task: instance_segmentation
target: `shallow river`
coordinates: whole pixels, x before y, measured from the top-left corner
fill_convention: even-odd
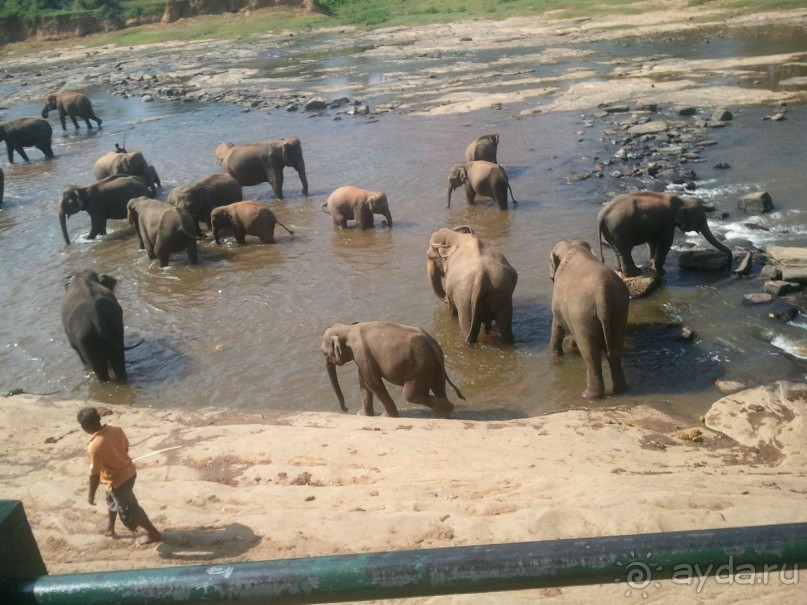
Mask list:
[[[601,151],[600,132],[584,126],[590,114],[556,113],[514,120],[518,107],[428,118],[385,113],[375,121],[355,116],[313,118],[303,112],[243,112],[239,107],[125,100],[99,88],[88,91],[105,125],[97,132],[64,133],[53,118],[55,161],[43,161],[39,150],[30,150],[31,164],[4,164],[7,197],[0,213],[0,261],[4,283],[0,291],[0,389],[22,388],[35,393],[58,391],[58,397],[157,407],[227,406],[279,410],[337,411],[319,348],[322,333],[331,323],[385,319],[421,326],[436,336],[446,354],[448,374],[468,398],[456,408],[460,418],[510,418],[584,405],[585,366],[579,357],[552,366],[548,355],[551,285],[548,275],[548,253],[555,240],[579,236],[595,243],[598,206],[620,189],[613,178],[569,183],[565,178]],[[202,242],[199,266],[188,266],[182,253],[164,270],[138,250],[135,235],[124,221],[110,221],[108,236],[88,242],[89,216],[82,212],[67,221],[73,245],[63,244],[55,211],[63,185],[91,183],[93,161],[124,139],[127,149],[140,149],[161,174],[163,200],[171,189],[219,171],[212,151],[221,140],[239,142],[296,135],[302,139],[311,195],[304,199],[297,174],[287,168],[284,201],[270,201],[278,219],[296,232],[293,238],[278,228],[276,245]],[[758,278],[731,279],[731,274],[683,273],[671,253],[663,287],[647,298],[632,302],[625,363],[630,392],[593,404],[607,406],[646,402],[683,416],[694,417],[720,396],[713,383],[718,377],[763,381],[804,376],[807,362],[785,351],[803,350],[807,320],[786,325],[769,319],[762,309],[741,305],[742,295],[763,288]],[[791,107],[783,123],[761,121],[771,108],[751,108],[737,112],[730,126],[709,133],[717,143],[696,166],[702,188],[694,193],[718,205],[729,217],[711,222],[716,234],[767,244],[807,245],[803,160],[807,115],[802,107]],[[425,254],[430,234],[439,227],[471,224],[482,239],[499,246],[520,275],[515,294],[514,347],[482,334],[478,346],[465,346],[456,321],[432,294],[426,274]],[[59,315],[65,275],[83,267],[111,274],[120,281],[115,292],[124,310],[127,342],[146,341],[127,354],[130,385],[102,385],[80,362],[66,340]],[[507,168],[519,208],[503,212],[486,203],[468,207],[459,189],[446,209],[447,172],[473,138],[488,131],[500,132],[499,160]],[[333,189],[347,183],[387,191],[395,226],[364,232],[337,229],[319,207]],[[748,220],[736,211],[737,194],[762,188],[771,192],[777,212]],[[357,410],[358,386],[354,365],[338,370],[351,412]],[[2,118],[39,114],[39,103],[11,107]],[[693,341],[681,340],[669,321],[680,321],[696,330]],[[423,413],[403,401],[399,388],[389,389],[404,416]],[[246,199],[269,200],[269,185],[245,188]],[[732,170],[713,170],[716,161],[729,162]]]

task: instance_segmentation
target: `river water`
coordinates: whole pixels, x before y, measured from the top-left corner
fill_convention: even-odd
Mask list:
[[[102,130],[64,133],[53,119],[55,160],[44,162],[38,149],[30,150],[31,164],[4,164],[7,197],[0,213],[0,307],[0,387],[122,405],[189,408],[215,406],[277,410],[337,411],[319,348],[322,333],[331,323],[383,319],[421,326],[438,338],[445,352],[448,374],[468,398],[457,406],[457,418],[511,418],[582,406],[627,406],[644,402],[692,419],[720,396],[713,382],[722,377],[760,382],[805,376],[805,319],[783,324],[768,318],[764,309],[741,305],[743,294],[762,290],[758,278],[732,279],[730,274],[680,272],[674,253],[668,260],[664,285],[651,296],[632,302],[625,365],[630,391],[592,404],[582,400],[586,368],[578,356],[552,366],[548,350],[552,285],[548,275],[548,252],[557,239],[583,237],[595,243],[598,206],[621,189],[617,179],[590,179],[569,184],[567,177],[602,152],[602,134],[590,127],[591,112],[559,112],[513,120],[518,107],[433,117],[388,113],[375,118],[285,112],[245,111],[236,106],[122,99],[101,86],[88,90],[104,123]],[[63,244],[56,213],[61,190],[67,184],[90,184],[94,160],[124,140],[128,150],[140,149],[161,174],[163,200],[173,186],[186,185],[219,170],[213,151],[220,141],[242,142],[296,135],[302,140],[311,191],[304,199],[296,173],[287,169],[284,201],[271,200],[268,185],[245,188],[246,199],[270,200],[277,218],[296,233],[293,238],[279,228],[275,245],[202,242],[199,266],[188,266],[182,253],[164,270],[138,250],[135,235],[124,221],[110,221],[107,236],[88,242],[89,216],[82,212],[67,221],[73,245]],[[706,162],[697,165],[700,189],[694,193],[715,204],[729,216],[711,222],[716,235],[766,244],[807,245],[803,160],[807,116],[802,106],[794,106],[780,124],[762,120],[770,107],[745,107],[727,127],[714,130]],[[439,227],[471,224],[481,238],[499,247],[520,274],[515,294],[514,346],[481,334],[479,345],[465,346],[456,321],[432,294],[426,273],[426,249],[430,234]],[[145,342],[127,353],[130,384],[100,384],[70,348],[59,320],[64,278],[69,272],[89,267],[118,278],[116,294],[124,310],[127,343]],[[481,133],[500,132],[499,160],[508,170],[519,208],[504,212],[487,203],[467,207],[461,190],[445,208],[449,164],[462,160],[465,145]],[[339,231],[320,208],[330,191],[346,183],[387,191],[395,228]],[[734,201],[739,194],[760,189],[770,191],[777,211],[761,217],[740,217]],[[347,73],[369,58],[360,53],[309,61],[311,73],[336,64]],[[350,410],[359,407],[355,365],[338,369]],[[8,108],[3,119],[40,113],[41,105],[32,103]],[[595,50],[602,55],[642,54],[635,43],[629,49],[605,44]],[[403,415],[424,413],[404,401],[399,388],[389,389]],[[681,322],[695,329],[695,339],[685,342],[670,322]],[[669,54],[689,52],[684,44],[666,49]],[[729,162],[731,170],[713,170],[716,161]],[[703,241],[678,233],[679,240]]]

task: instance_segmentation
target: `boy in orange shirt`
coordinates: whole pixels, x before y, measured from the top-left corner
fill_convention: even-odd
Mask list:
[[[128,454],[128,441],[121,428],[110,425],[102,425],[100,416],[94,407],[84,407],[78,413],[77,418],[84,431],[91,435],[88,446],[87,455],[90,465],[88,501],[91,505],[95,505],[95,495],[99,484],[103,483],[106,489],[106,499],[108,507],[109,520],[104,535],[115,536],[114,527],[117,515],[130,531],[135,532],[139,526],[146,531],[146,535],[137,540],[140,545],[160,541],[162,537],[139,504],[133,492],[133,487],[136,477],[136,468]]]

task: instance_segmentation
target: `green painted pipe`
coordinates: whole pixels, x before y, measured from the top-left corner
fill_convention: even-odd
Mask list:
[[[807,523],[593,538],[320,557],[272,561],[49,576],[27,581],[0,583],[0,593],[11,597],[7,603],[61,605],[198,603],[309,604],[541,588],[589,584],[614,584],[615,596],[630,591],[653,591],[653,582],[665,579],[697,585],[710,580],[760,583],[773,575],[785,583],[798,581],[797,566],[807,564]]]

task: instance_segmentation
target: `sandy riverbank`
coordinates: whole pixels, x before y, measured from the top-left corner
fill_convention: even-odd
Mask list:
[[[715,403],[701,426],[683,423],[644,406],[627,410],[571,411],[537,418],[502,422],[374,418],[318,413],[265,414],[218,409],[184,411],[118,408],[103,419],[126,429],[139,470],[136,492],[156,525],[164,531],[165,543],[140,547],[123,527],[117,540],[100,535],[106,509],[86,504],[86,438],[74,419],[83,403],[22,395],[3,399],[0,409],[2,497],[22,500],[50,573],[61,573],[304,557],[308,556],[798,522],[807,521],[804,504],[807,467],[807,384],[782,383],[729,396]],[[798,602],[807,597],[807,581],[799,584],[780,583],[777,578],[762,586],[719,585],[708,581],[701,591],[667,582],[649,585],[647,602],[701,602],[719,597],[719,602]],[[530,603],[540,600],[624,602],[627,584],[550,590],[417,600],[422,603]]]

